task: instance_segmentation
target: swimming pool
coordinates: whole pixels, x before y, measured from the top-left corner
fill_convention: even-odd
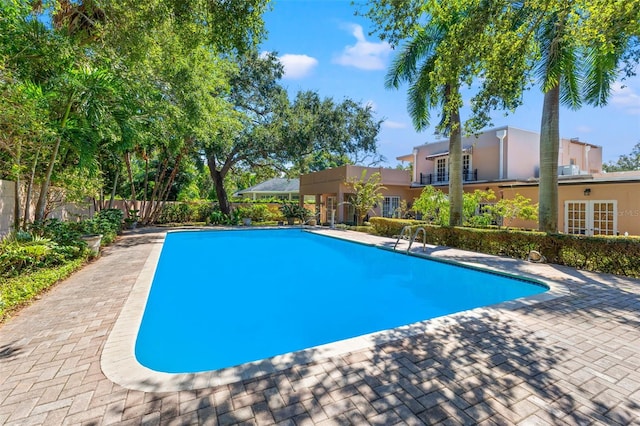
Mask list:
[[[153,370],[171,373],[184,373],[214,370],[241,364],[449,314],[544,292],[548,289],[536,283],[391,252],[364,245],[296,230],[177,232],[167,234],[150,290],[135,344],[135,356],[141,364]]]

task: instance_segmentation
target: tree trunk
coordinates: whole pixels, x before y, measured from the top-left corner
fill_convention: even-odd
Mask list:
[[[61,136],[59,136],[54,147],[53,153],[52,153],[45,177],[41,185],[40,191],[36,205],[35,222],[43,222],[45,218],[45,213],[47,198],[47,194],[49,189],[50,181],[53,171],[54,166],[57,156],[61,142]]]
[[[140,212],[144,223],[148,223],[153,214],[154,206],[156,206],[159,201],[160,197],[159,192],[161,183],[164,179],[165,174],[168,167],[168,159],[165,157],[161,164],[156,168],[156,175],[154,183],[154,187],[150,198],[145,208],[145,210]]]
[[[47,195],[53,170],[61,144],[62,138],[62,134],[60,133],[56,141],[50,160],[45,177],[41,185],[41,189],[36,206],[35,222],[43,222],[45,217],[45,211],[47,199]],[[61,133],[64,129],[70,113],[74,93],[71,93],[67,102],[65,112],[60,124],[60,131]]]
[[[124,157],[128,175],[129,179],[131,194],[131,200],[135,207],[136,198],[136,195],[135,186],[132,173],[130,157],[130,152],[126,152]]]
[[[540,137],[540,163],[539,198],[539,230],[544,232],[553,233],[557,232],[558,214],[558,166],[559,144],[559,104],[560,86],[557,84],[544,94],[544,99],[542,115]]]
[[[31,173],[27,186],[26,197],[25,201],[24,216],[23,227],[26,228],[27,224],[30,219],[30,211],[31,203],[33,188],[38,160],[40,149],[38,149],[32,166]]]
[[[463,223],[463,193],[462,170],[462,138],[459,108],[456,107],[451,113],[450,120],[451,126],[451,130],[449,138],[449,215],[449,226],[461,226]],[[449,91],[450,87],[445,90]]]
[[[111,209],[113,208],[113,205],[117,188],[117,184],[119,176],[120,169],[118,168],[116,171],[116,175],[115,175],[109,201],[108,208]]]
[[[15,177],[14,196],[14,232],[20,230],[21,217],[21,213],[20,188],[21,182],[20,177],[20,173],[19,170]]]
[[[214,185],[220,208],[221,212],[226,215],[230,215],[230,205],[224,185],[224,179],[225,175],[220,171],[215,168],[215,163],[209,158],[208,163],[210,172]]]
[[[149,167],[149,159],[147,154],[146,156],[146,151],[144,151],[145,167],[144,191],[143,202],[141,208],[141,212],[143,212],[147,209],[148,201],[149,203],[148,197]]]
[[[179,166],[182,160],[183,152],[180,152],[177,157],[172,171],[164,187],[159,194],[158,202],[159,202],[153,210],[150,219],[151,223],[156,222],[158,218],[165,203],[167,201],[170,190],[179,169]],[[183,151],[187,151],[186,147]]]

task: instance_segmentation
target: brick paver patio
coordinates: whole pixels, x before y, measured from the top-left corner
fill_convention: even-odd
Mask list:
[[[432,254],[492,265],[508,270],[542,275],[562,282],[570,291],[569,295],[517,309],[484,308],[479,315],[460,316],[438,328],[408,339],[400,334],[398,340],[255,379],[212,388],[163,393],[143,392],[124,388],[108,380],[101,371],[100,356],[106,340],[153,246],[160,243],[163,230],[145,229],[122,237],[115,245],[106,249],[100,258],[61,283],[0,328],[0,424],[20,425],[35,424],[250,424],[315,425],[346,424],[596,424],[615,425],[640,424],[640,282],[609,275],[594,274],[550,265],[538,265],[439,248],[432,249]]]

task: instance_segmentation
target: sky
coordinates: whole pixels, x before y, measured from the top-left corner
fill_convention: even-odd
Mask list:
[[[394,90],[384,88],[385,74],[396,54],[389,44],[370,34],[371,24],[366,18],[354,15],[355,9],[349,0],[272,0],[272,10],[265,13],[264,18],[268,35],[260,47],[261,51],[276,52],[285,69],[285,76],[281,82],[292,96],[299,91],[314,90],[322,97],[330,97],[338,102],[346,98],[372,106],[377,119],[384,120],[378,139],[378,150],[387,160],[381,165],[393,167],[399,163],[396,157],[412,153],[413,147],[443,139],[435,135],[434,125],[418,133],[414,128],[407,110],[406,97],[407,86]],[[560,137],[574,138],[603,147],[603,162],[614,162],[622,155],[629,154],[640,141],[640,75],[614,84],[608,106],[600,108],[584,107],[575,112],[563,107],[560,112]],[[495,112],[491,128],[507,125],[539,133],[543,95],[536,85],[525,94],[523,105],[508,115],[501,111]],[[437,123],[437,111],[432,111],[432,122]],[[463,107],[462,120],[468,117]]]

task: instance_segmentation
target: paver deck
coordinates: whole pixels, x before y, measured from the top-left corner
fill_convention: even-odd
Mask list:
[[[532,274],[563,283],[570,292],[555,299],[511,309],[482,308],[480,314],[458,316],[420,335],[407,337],[399,333],[398,339],[257,378],[204,389],[166,392],[146,392],[125,388],[112,382],[102,373],[100,359],[103,347],[152,249],[162,242],[163,229],[145,229],[123,236],[116,244],[106,249],[100,258],[55,287],[0,328],[0,424],[263,424],[304,425],[359,424],[640,424],[640,281],[609,275],[589,273],[552,265],[533,264],[439,247],[428,247],[430,254],[524,274]],[[356,237],[381,241],[358,233]]]

